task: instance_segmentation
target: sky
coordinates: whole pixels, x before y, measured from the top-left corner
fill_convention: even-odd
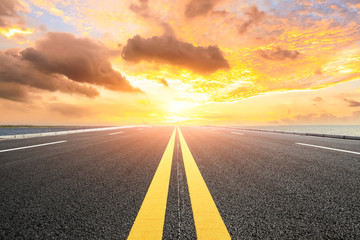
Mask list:
[[[356,0],[258,0],[252,1],[232,0],[23,0],[0,0],[0,124],[65,125],[117,125],[140,124],[165,125],[183,124],[210,125],[253,125],[360,124],[360,2]]]

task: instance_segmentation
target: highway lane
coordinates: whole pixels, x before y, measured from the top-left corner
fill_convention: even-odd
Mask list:
[[[185,170],[182,145],[177,134],[174,145],[162,239],[195,239],[201,225],[194,223],[194,211],[203,205],[209,206],[214,202],[221,217],[215,221],[221,225],[221,219],[232,239],[356,239],[360,237],[360,159],[359,155],[295,144],[301,143],[360,152],[360,141],[321,138],[282,134],[241,131],[235,128],[179,127],[196,165]],[[126,239],[142,206],[147,192],[173,132],[174,127],[153,127],[149,128],[135,128],[29,139],[0,141],[0,150],[59,141],[67,141],[57,144],[0,153],[0,192],[2,200],[0,204],[0,239],[11,239],[35,238],[44,239]],[[207,188],[211,195],[200,199],[203,203],[196,207],[192,202],[197,196],[191,193],[188,180],[193,185],[199,177],[189,177],[195,168],[199,169]],[[158,185],[167,184],[166,181],[158,181]]]
[[[293,135],[246,132],[242,135],[232,134],[233,129],[214,129],[186,127],[182,130],[200,170],[205,180],[224,221],[232,237],[238,239],[358,239],[360,235],[360,159],[359,155],[331,151],[296,145],[295,142],[301,142],[360,151],[360,142],[335,139],[318,138]]]
[[[140,130],[134,129],[123,130],[125,134],[109,135],[107,131],[92,133],[67,135],[59,137],[46,137],[14,141],[0,142],[0,150],[13,144],[16,146],[26,144],[64,140],[68,141],[65,143],[10,152],[0,153],[0,193],[1,197],[0,214],[0,239],[64,239],[125,239],[129,232],[171,134],[173,127]]]

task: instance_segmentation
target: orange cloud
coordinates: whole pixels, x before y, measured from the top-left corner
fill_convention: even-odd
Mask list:
[[[185,11],[185,16],[188,18],[192,18],[208,14],[216,5],[217,4],[223,0],[192,0],[187,3]]]
[[[259,24],[264,18],[266,16],[264,11],[260,11],[257,7],[258,6],[251,6],[251,7],[247,9],[245,13],[246,19],[244,20],[242,20],[241,24],[237,26],[238,30],[239,33],[242,34],[246,33],[249,27],[250,27],[253,25]]]

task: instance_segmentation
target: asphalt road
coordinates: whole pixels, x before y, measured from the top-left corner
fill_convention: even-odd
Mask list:
[[[360,239],[360,153],[360,141],[245,131],[234,128],[179,127],[229,234],[232,239]],[[173,127],[152,127],[148,128],[136,128],[27,139],[0,141],[0,239],[127,239],[174,129]],[[196,239],[197,234],[187,179],[181,145],[177,134],[174,147],[162,239]],[[5,152],[1,150],[38,145],[39,146]]]

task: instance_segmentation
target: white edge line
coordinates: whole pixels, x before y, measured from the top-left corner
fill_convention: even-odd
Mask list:
[[[120,132],[116,132],[110,133],[107,135],[112,135],[124,133],[121,131]]]
[[[29,138],[45,136],[49,136],[60,135],[69,134],[80,133],[89,132],[100,131],[113,130],[127,128],[132,128],[141,127],[146,128],[144,127],[149,127],[151,126],[141,125],[130,125],[130,126],[110,127],[101,128],[97,128],[81,129],[64,131],[52,132],[37,133],[31,134],[24,134],[12,135],[8,135],[0,136],[1,141],[2,140],[7,139],[18,139]]]
[[[43,146],[56,144],[61,143],[68,142],[65,140],[61,141],[47,143],[28,146],[15,148],[0,150],[0,154],[2,152],[6,152],[18,150],[32,148]]]
[[[244,135],[244,133],[236,132],[231,132],[231,133],[240,135]]]
[[[296,144],[306,146],[318,148],[329,150],[342,152],[355,154],[360,155],[360,152],[351,151],[340,149],[333,148],[321,146],[309,144],[301,143],[294,143]]]

